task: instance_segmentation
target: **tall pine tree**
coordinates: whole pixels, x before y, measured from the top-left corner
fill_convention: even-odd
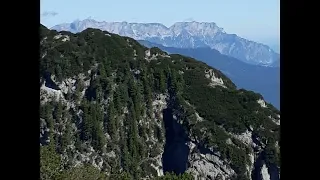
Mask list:
[[[107,112],[107,117],[105,123],[105,125],[104,126],[108,133],[111,137],[111,138],[115,138],[116,130],[116,121],[115,114],[114,103],[111,101],[108,107]]]

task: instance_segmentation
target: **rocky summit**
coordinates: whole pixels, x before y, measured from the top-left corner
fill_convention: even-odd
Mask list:
[[[97,29],[88,28],[80,33],[50,30],[41,25],[40,34],[40,171],[41,179],[68,179],[87,180],[110,179],[114,180],[133,179],[167,179],[204,180],[208,179],[274,180],[280,179],[280,145],[279,141],[280,121],[280,112],[270,104],[266,103],[261,95],[244,89],[237,89],[233,82],[218,70],[192,58],[176,54],[168,54],[157,48],[146,48],[133,39]]]

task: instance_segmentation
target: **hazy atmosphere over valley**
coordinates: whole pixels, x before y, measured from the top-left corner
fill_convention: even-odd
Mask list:
[[[177,0],[173,1],[165,0],[154,3],[146,0],[133,1],[125,0],[112,1],[94,0],[90,1],[80,0],[41,0],[40,53],[40,179],[75,179],[79,180],[104,179],[108,180],[138,179],[233,180],[280,180],[280,2],[276,0],[262,1],[248,0],[236,1]]]

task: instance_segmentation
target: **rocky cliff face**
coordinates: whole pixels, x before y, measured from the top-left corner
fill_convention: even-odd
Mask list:
[[[279,179],[279,132],[280,118],[279,111],[269,104],[265,103],[262,96],[246,90],[237,90],[232,82],[217,70],[193,59],[178,55],[169,55],[156,48],[147,49],[132,39],[93,29],[88,29],[79,34],[51,31],[42,26],[41,33],[40,85],[40,148],[52,147],[52,153],[57,154],[62,164],[53,167],[53,161],[42,154],[41,171],[42,178],[57,176],[67,179],[73,178],[77,167],[92,167],[102,174],[104,179],[125,179],[120,174],[130,179],[150,179],[162,176],[167,172],[178,174],[188,173],[195,179]],[[59,169],[58,173],[52,168]]]

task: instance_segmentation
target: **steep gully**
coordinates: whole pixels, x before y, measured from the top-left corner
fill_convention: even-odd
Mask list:
[[[164,173],[167,172],[173,172],[176,174],[180,174],[184,173],[187,169],[188,160],[189,152],[189,147],[185,144],[189,141],[188,137],[181,124],[174,120],[172,112],[172,109],[168,108],[163,110],[163,117],[165,128],[165,135],[166,143],[164,149],[164,151],[162,157],[163,165],[163,169]]]
[[[251,175],[252,180],[263,180],[263,178],[261,172],[262,167],[265,163],[265,159],[266,153],[264,149],[261,151],[260,152],[256,149],[254,149],[255,151],[256,156]],[[280,180],[279,173],[279,169],[276,165],[272,164],[268,164],[267,163],[268,173],[270,176],[270,180]],[[257,136],[253,134],[252,135],[252,139],[254,143],[261,147],[262,146],[261,142],[257,140]]]
[[[189,164],[188,163],[188,158],[190,150],[188,146],[187,147],[187,142],[191,141],[186,131],[183,127],[183,125],[179,123],[173,116],[173,109],[169,107],[163,110],[163,117],[165,129],[165,133],[166,145],[165,143],[164,151],[162,156],[163,170],[164,173],[169,172],[173,172],[176,174],[181,174],[185,172],[188,168]],[[263,151],[258,153],[254,163],[254,167],[251,174],[252,174],[251,178],[254,180],[264,180],[261,173],[261,169],[264,163],[265,152]],[[279,180],[279,169],[274,165],[268,165],[268,171],[270,175],[270,180]],[[213,152],[199,143],[197,142],[192,142],[195,143],[200,153],[207,154],[213,154]],[[253,140],[258,144],[260,144],[253,135]]]

